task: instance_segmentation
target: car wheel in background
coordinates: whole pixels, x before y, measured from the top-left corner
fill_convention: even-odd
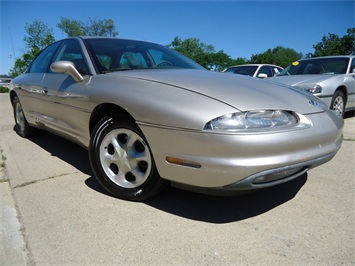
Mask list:
[[[15,122],[15,129],[18,135],[25,138],[30,136],[33,132],[33,128],[30,126],[29,125],[26,119],[21,105],[19,100],[17,96],[15,96],[12,103],[14,116]]]
[[[91,166],[95,176],[98,181],[108,192],[117,197],[122,199],[136,201],[143,201],[157,194],[165,185],[167,181],[161,179],[156,169],[153,157],[147,142],[144,137],[143,134],[136,124],[128,121],[121,121],[112,117],[104,117],[98,124],[93,131],[90,143],[89,154]]]
[[[345,112],[345,97],[342,91],[336,91],[332,99],[330,108],[336,112],[338,115],[343,117]]]

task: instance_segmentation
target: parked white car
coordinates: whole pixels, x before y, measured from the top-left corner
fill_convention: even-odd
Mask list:
[[[302,89],[311,93],[320,98],[328,105],[330,109],[334,110],[338,115],[343,116],[345,112],[350,110],[355,109],[355,56],[329,56],[327,57],[309,58],[294,62],[288,66],[276,77],[272,80],[285,84]]]
[[[12,79],[13,78],[5,77],[0,77],[0,86],[9,88],[9,85]]]
[[[223,72],[249,76],[261,78],[266,78],[270,77],[275,76],[280,73],[283,69],[282,67],[270,64],[247,64],[243,65],[238,65],[229,67],[223,71]]]

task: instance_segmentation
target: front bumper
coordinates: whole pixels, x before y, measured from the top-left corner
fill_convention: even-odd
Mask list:
[[[268,187],[280,184],[294,179],[302,175],[312,168],[323,164],[331,160],[336,154],[334,151],[333,153],[311,160],[293,165],[267,170],[258,173],[250,176],[240,181],[230,185],[223,187],[223,189],[232,190],[243,190],[256,189]]]
[[[242,190],[266,187],[286,182],[301,175],[310,169],[327,162],[333,158],[341,146],[343,138],[342,134],[343,122],[331,110],[321,113],[307,115],[312,124],[311,128],[280,132],[245,134],[215,134],[207,132],[186,131],[163,128],[142,124],[140,126],[148,141],[152,151],[159,174],[164,178],[177,183],[207,188],[216,188],[230,190]],[[199,168],[173,164],[166,161],[167,156],[181,159],[198,164]]]

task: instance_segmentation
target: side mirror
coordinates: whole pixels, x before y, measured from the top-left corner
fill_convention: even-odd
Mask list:
[[[353,68],[352,71],[352,73],[355,73],[355,68]]]
[[[263,78],[268,78],[267,74],[263,73],[260,73],[260,75],[259,73],[257,77],[260,78],[265,79]]]
[[[75,67],[73,62],[69,61],[58,61],[51,64],[50,68],[53,72],[60,73],[65,73],[73,77],[75,81],[79,82],[83,80],[83,76],[79,73]]]

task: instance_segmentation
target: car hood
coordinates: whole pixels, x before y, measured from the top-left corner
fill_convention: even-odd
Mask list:
[[[250,77],[209,71],[185,69],[173,70],[143,70],[119,72],[110,73],[105,75],[110,75],[136,79],[159,83],[179,89],[187,90],[217,100],[233,107],[241,111],[266,109],[285,110],[295,111],[303,114],[319,112],[326,110],[327,108],[323,102],[313,95],[282,85],[271,82],[273,81],[259,79]]]
[[[280,83],[289,85],[294,86],[306,84],[318,84],[323,82],[326,80],[331,79],[340,75],[328,74],[313,74],[311,75],[294,75],[280,76],[272,77],[271,79],[276,82],[280,82]]]

